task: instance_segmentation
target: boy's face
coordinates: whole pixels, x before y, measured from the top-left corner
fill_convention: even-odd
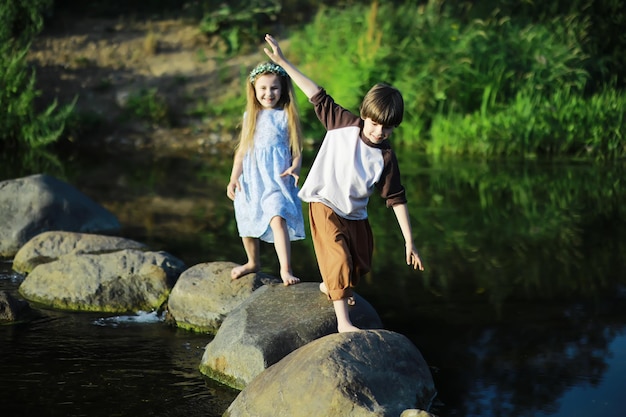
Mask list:
[[[275,107],[279,101],[282,93],[280,80],[279,76],[271,73],[267,73],[258,77],[254,82],[254,86],[256,98],[263,108],[270,109]]]
[[[375,144],[378,144],[385,140],[389,138],[395,128],[392,126],[385,126],[374,121],[369,117],[364,120],[363,135],[370,141]]]

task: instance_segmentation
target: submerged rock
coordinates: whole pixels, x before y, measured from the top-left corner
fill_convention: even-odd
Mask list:
[[[0,323],[8,323],[20,321],[34,316],[34,313],[27,302],[16,298],[6,291],[0,291]]]

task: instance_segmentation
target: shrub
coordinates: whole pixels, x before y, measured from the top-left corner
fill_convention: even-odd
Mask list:
[[[61,135],[64,129],[65,121],[72,111],[74,104],[58,108],[55,101],[38,114],[33,102],[40,93],[35,86],[35,72],[29,69],[26,62],[26,56],[32,37],[41,30],[43,23],[42,13],[46,11],[51,4],[51,0],[34,0],[25,2],[17,1],[4,1],[0,11],[0,147],[40,147],[56,141]]]
[[[15,52],[12,43],[0,44],[0,83],[3,87],[0,91],[0,146],[13,147],[19,146],[38,147],[49,144],[57,140],[63,132],[66,120],[73,110],[74,104],[58,108],[55,101],[40,113],[35,112],[34,101],[39,93],[35,86],[35,73],[28,70],[25,59],[27,48]]]
[[[52,0],[30,0],[26,1],[16,0],[3,0],[0,9],[0,43],[13,42],[18,49],[19,49],[29,44],[34,36],[39,33],[43,26],[43,14],[49,11],[52,4]]]
[[[439,115],[435,120],[432,127],[432,140],[427,147],[430,154],[461,154],[497,157],[504,156],[569,155],[602,159],[611,159],[623,157],[626,153],[626,118],[624,112],[626,108],[626,93],[605,87],[603,91],[588,97],[565,90],[554,92],[546,95],[536,91],[526,90],[519,92],[510,104],[490,113],[479,112],[463,115],[459,114]]]
[[[142,120],[159,125],[168,125],[170,122],[170,109],[163,95],[159,93],[157,88],[151,88],[140,90],[129,94],[125,109],[130,115]]]

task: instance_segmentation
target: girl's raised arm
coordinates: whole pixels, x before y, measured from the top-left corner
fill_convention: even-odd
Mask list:
[[[269,58],[274,62],[284,68],[293,81],[303,92],[309,99],[318,92],[320,87],[317,84],[302,73],[290,62],[285,58],[280,48],[278,43],[271,35],[267,34],[265,38],[266,41],[271,48],[271,52],[268,48],[264,48],[264,51]]]

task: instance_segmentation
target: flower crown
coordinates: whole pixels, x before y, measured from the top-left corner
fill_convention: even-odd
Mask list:
[[[260,64],[251,71],[249,77],[249,82],[253,83],[258,75],[268,73],[272,73],[283,77],[287,77],[288,75],[284,69],[280,66],[271,62],[268,62]]]

